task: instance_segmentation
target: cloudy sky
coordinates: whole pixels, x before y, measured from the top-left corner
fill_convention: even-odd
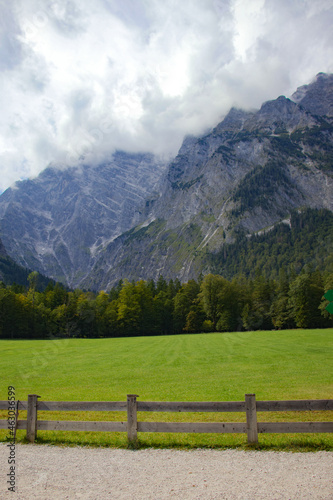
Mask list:
[[[290,96],[298,86],[310,82],[318,72],[333,72],[333,4],[331,0],[0,0],[0,192],[17,180],[36,175],[50,163],[65,167],[82,161],[94,163],[107,159],[116,148],[131,151],[150,151],[163,156],[175,155],[185,134],[199,134],[218,123],[232,106],[255,109],[264,101],[282,94]]]

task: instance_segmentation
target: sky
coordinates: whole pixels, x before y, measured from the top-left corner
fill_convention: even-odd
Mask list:
[[[333,0],[0,0],[0,193],[17,180],[35,176],[50,164],[65,168],[84,163],[94,165],[108,160],[116,149],[134,152],[151,152],[167,159],[176,155],[185,135],[200,135],[219,123],[232,106],[248,109],[259,108],[262,103],[283,94],[289,97],[299,86],[310,82],[318,72],[333,73]]]

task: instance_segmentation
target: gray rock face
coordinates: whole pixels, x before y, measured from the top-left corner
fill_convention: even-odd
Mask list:
[[[4,246],[1,240],[0,241],[0,257],[4,258],[8,256],[8,255]]]
[[[73,286],[79,285],[92,268],[98,255],[108,243],[135,224],[140,216],[141,206],[144,206],[146,197],[153,193],[165,167],[151,155],[134,155],[118,152],[109,163],[96,167],[84,166],[61,171],[55,168],[48,168],[35,179],[19,182],[1,195],[0,202],[1,235],[8,252],[18,263]]]
[[[264,103],[258,112],[249,113],[233,108],[223,121],[206,136],[198,138],[186,137],[177,157],[170,164],[161,196],[152,207],[145,222],[109,244],[86,282],[89,286],[107,288],[121,278],[138,279],[157,278],[161,273],[167,278],[177,277],[185,281],[207,271],[205,253],[220,249],[222,245],[232,241],[237,231],[244,231],[249,235],[263,230],[288,217],[292,209],[305,207],[333,209],[333,166],[332,162],[333,128],[330,122],[332,111],[331,77],[319,76],[315,82],[303,89],[300,104],[282,96],[275,100]],[[320,113],[313,113],[312,96],[316,103],[321,100]]]
[[[313,114],[328,117],[332,119],[333,115],[333,75],[331,74],[319,73],[316,78],[315,81],[308,85],[305,85],[297,89],[297,90],[292,96],[292,100],[299,104]]]
[[[332,75],[319,74],[312,84],[302,87],[289,99],[283,96],[263,104],[259,111],[247,112],[233,108],[221,123],[203,137],[186,137],[176,158],[166,167],[150,155],[132,155],[117,153],[110,163],[93,168],[86,166],[61,172],[50,167],[36,179],[18,183],[0,197],[1,236],[8,252],[17,262],[70,285],[96,289],[107,289],[121,278],[136,279],[157,278],[161,273],[166,278],[178,278],[185,281],[207,271],[205,255],[234,240],[236,232],[243,231],[249,236],[275,224],[289,216],[292,209],[305,207],[333,209],[333,116]]]

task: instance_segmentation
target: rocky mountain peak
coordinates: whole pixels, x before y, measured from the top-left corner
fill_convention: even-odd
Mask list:
[[[260,109],[258,113],[259,118],[263,117],[271,119],[277,117],[285,119],[296,113],[299,113],[299,109],[297,105],[292,101],[288,97],[287,99],[284,95],[280,95],[277,99],[268,101],[263,104]]]
[[[195,136],[193,135],[186,135],[180,148],[178,153],[179,155],[186,154],[193,146],[197,141],[199,139]]]
[[[225,117],[222,122],[221,122],[215,127],[214,132],[224,132],[228,130],[232,131],[234,130],[238,130],[242,129],[244,124],[254,113],[246,111],[238,108],[232,107],[229,112]]]
[[[314,125],[316,124],[316,120],[312,118],[308,112],[290,99],[282,95],[277,98],[277,99],[268,101],[263,104],[260,109],[247,124],[248,130],[254,130],[259,127],[267,133],[281,133],[282,130],[291,131],[295,129],[309,124]]]
[[[328,117],[333,117],[333,74],[318,73],[314,81],[307,85],[304,85],[298,88],[291,98],[295,102],[313,114]]]

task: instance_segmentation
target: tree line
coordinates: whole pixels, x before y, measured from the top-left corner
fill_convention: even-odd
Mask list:
[[[230,280],[216,274],[209,274],[183,284],[176,280],[166,281],[162,276],[156,281],[121,281],[108,292],[102,291],[98,293],[79,290],[68,290],[60,284],[51,282],[42,292],[38,288],[38,273],[34,272],[29,275],[29,286],[0,284],[0,338],[25,338],[29,339],[63,337],[77,337],[90,338],[210,332],[242,331],[296,328],[324,328],[333,326],[333,318],[325,309],[328,302],[322,297],[326,291],[333,288],[333,273],[322,273],[318,271],[304,270],[298,275],[289,275],[282,270],[277,280],[266,279],[258,270],[253,279],[239,275]]]

